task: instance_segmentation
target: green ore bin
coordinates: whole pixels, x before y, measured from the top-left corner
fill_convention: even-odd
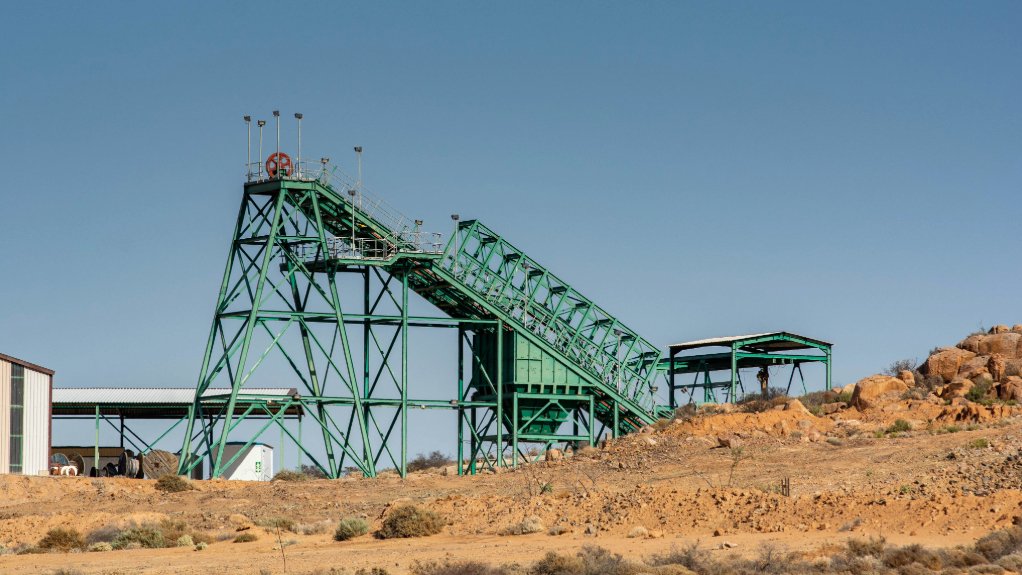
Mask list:
[[[523,393],[547,395],[589,394],[589,386],[571,369],[518,333],[505,331],[503,335],[504,346],[502,371],[503,383],[503,411],[509,415],[513,413],[514,393]],[[540,398],[519,398],[518,405],[519,424],[531,420],[537,413],[541,414],[519,432],[526,435],[553,435],[571,415],[569,410],[553,405],[548,407],[548,400]],[[469,386],[475,390],[475,398],[482,400],[492,400],[494,396],[490,381],[496,382],[496,335],[491,332],[476,335],[473,342],[474,351],[480,362],[473,362],[472,377]],[[486,366],[487,378],[479,364]]]

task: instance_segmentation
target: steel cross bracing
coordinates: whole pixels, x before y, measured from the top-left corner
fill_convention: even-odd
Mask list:
[[[410,405],[458,410],[459,460],[467,426],[471,471],[480,457],[484,465],[505,465],[509,449],[512,464],[518,461],[518,440],[550,444],[559,439],[596,438],[606,430],[615,436],[655,420],[653,374],[660,353],[648,342],[478,222],[463,222],[442,253],[438,241],[362,192],[353,197],[334,189],[345,182],[325,169],[315,178],[285,178],[249,182],[245,188],[183,445],[180,472],[186,473],[207,457],[214,477],[230,465],[220,457],[229,438],[245,418],[233,416],[238,396],[260,367],[279,361],[299,380],[302,392],[280,402],[301,406],[319,429],[326,457],[317,454],[272,416],[259,433],[276,422],[310,460],[332,478],[352,469],[374,476],[380,464],[390,464],[404,475],[407,457],[408,409]],[[501,367],[486,375],[488,390],[465,386],[463,341],[472,342],[481,334],[519,333],[585,380],[583,392],[540,391],[541,400],[503,380]],[[417,327],[458,329],[458,395],[452,400],[409,399],[408,331]],[[545,410],[573,414],[571,434],[529,434],[529,424]],[[208,387],[227,379],[233,395],[219,413],[204,413],[200,397]],[[414,291],[450,317],[413,317],[408,312],[409,294]],[[342,277],[360,276],[357,290],[342,289]],[[362,291],[354,307],[349,292]],[[473,349],[471,365],[483,364]],[[528,416],[518,414],[520,399]]]

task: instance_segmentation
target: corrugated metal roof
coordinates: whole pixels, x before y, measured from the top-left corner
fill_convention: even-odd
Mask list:
[[[15,364],[20,365],[28,369],[51,376],[55,373],[54,371],[44,367],[4,354],[0,354],[0,360],[6,361]]]
[[[773,348],[777,350],[785,349],[789,350],[809,347],[802,344],[785,339],[786,337],[806,341],[825,346],[832,346],[831,343],[817,339],[799,335],[790,332],[779,331],[761,333],[711,338],[680,343],[670,345],[669,348],[676,351],[696,348],[718,346],[730,346],[735,343],[761,338],[778,337],[777,341],[773,343],[769,341],[757,343],[754,347]]]
[[[764,336],[773,335],[784,332],[766,332],[764,333],[752,334],[733,336],[720,337],[689,341],[670,345],[669,347],[701,347],[719,345],[728,345],[736,341],[761,337]]]
[[[53,388],[53,405],[85,405],[138,404],[191,405],[194,400],[195,388]],[[293,396],[296,392],[295,388],[244,388],[240,395],[275,396]],[[203,397],[225,395],[230,395],[230,388],[209,388],[204,392]]]

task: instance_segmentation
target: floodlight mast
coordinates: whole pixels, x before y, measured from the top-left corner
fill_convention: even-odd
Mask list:
[[[302,170],[301,155],[301,122],[303,118],[303,113],[295,113],[294,116],[297,120],[298,136],[297,161],[297,167],[296,172],[300,179]]]
[[[247,130],[247,156],[246,163],[247,181],[251,181],[252,177],[251,162],[251,116],[246,114],[243,118],[246,124]]]
[[[259,141],[258,164],[258,176],[261,180],[262,177],[263,157],[263,128],[266,124],[266,120],[258,120],[257,125],[259,129]]]
[[[354,257],[356,235],[355,212],[355,198],[357,191],[356,189],[349,189],[348,194],[350,198],[351,208],[351,247],[352,257]]]
[[[453,240],[454,238],[454,254],[453,271],[456,277],[458,272],[458,256],[459,252],[458,243],[458,222],[460,218],[459,214],[454,213],[450,216],[452,220],[455,224],[454,232]]]
[[[274,110],[272,113],[275,119],[276,127],[276,147],[275,160],[278,167],[276,170],[276,174],[279,178],[281,171],[279,168],[280,162],[280,151],[279,147],[280,139],[280,114],[279,110]]]

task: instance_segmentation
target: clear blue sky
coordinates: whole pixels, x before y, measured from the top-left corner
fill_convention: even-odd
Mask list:
[[[365,146],[366,185],[429,228],[448,232],[450,212],[484,221],[658,345],[717,335],[784,329],[835,342],[835,383],[850,383],[901,358],[923,358],[931,347],[953,343],[980,325],[1022,322],[1018,296],[1022,173],[1022,5],[1016,2],[953,3],[921,2],[477,3],[222,3],[193,8],[117,3],[7,6],[0,62],[0,153],[7,165],[0,205],[0,351],[57,369],[58,386],[192,386],[195,382],[240,194],[245,150],[243,115],[304,112],[304,153],[352,162],[351,146]],[[449,433],[416,434],[411,451],[450,447]]]

